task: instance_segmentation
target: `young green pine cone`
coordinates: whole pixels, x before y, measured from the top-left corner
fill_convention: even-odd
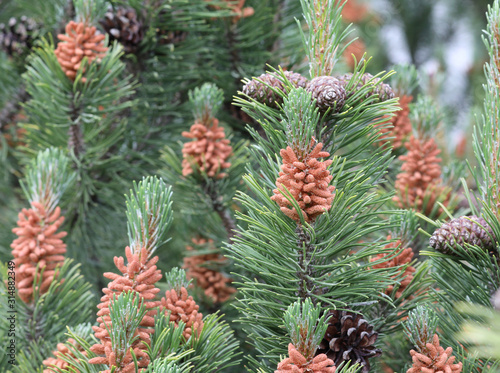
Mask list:
[[[310,81],[306,89],[307,91],[311,92],[313,99],[316,99],[316,104],[321,112],[326,112],[329,108],[334,112],[341,112],[347,97],[345,88],[339,80],[331,76],[321,76],[315,78]]]
[[[243,87],[243,93],[259,102],[275,108],[283,103],[283,97],[271,89],[273,88],[279,90],[285,95],[287,93],[282,82],[275,74],[267,73],[268,74],[263,74],[256,79],[254,78]],[[300,87],[305,88],[308,82],[308,80],[299,73],[294,73],[291,71],[285,71],[284,74],[290,83],[296,88]]]
[[[452,220],[444,224],[434,232],[429,241],[430,246],[436,250],[445,254],[453,255],[454,251],[449,247],[454,248],[458,245],[462,246],[466,243],[471,245],[478,246],[488,251],[495,249],[493,237],[493,232],[491,228],[483,218],[475,216],[468,217],[464,216]]]

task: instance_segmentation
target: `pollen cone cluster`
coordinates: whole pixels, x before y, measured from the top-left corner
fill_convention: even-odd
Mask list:
[[[415,208],[420,212],[430,215],[437,200],[446,205],[449,199],[449,195],[442,197],[445,187],[441,186],[441,169],[440,165],[441,159],[436,156],[441,153],[432,137],[426,141],[422,141],[412,136],[406,146],[408,154],[398,157],[404,162],[401,168],[401,172],[397,175],[395,186],[397,194],[393,199],[400,207],[408,209]],[[426,200],[425,207],[423,201]]]
[[[110,314],[110,305],[114,297],[118,297],[122,292],[134,291],[143,301],[147,311],[135,333],[139,337],[131,346],[137,358],[139,368],[146,368],[150,362],[146,350],[151,341],[151,335],[154,331],[154,317],[157,313],[156,309],[161,303],[153,299],[160,290],[154,284],[162,278],[161,272],[156,266],[158,256],[148,259],[148,251],[144,248],[134,254],[130,248],[126,247],[125,252],[128,263],[126,266],[123,257],[114,257],[114,263],[122,275],[108,272],[103,275],[112,281],[103,290],[104,294],[98,307],[97,319],[99,326],[92,327],[96,337],[102,342],[92,346],[91,351],[99,355],[106,355],[102,357],[97,357],[90,360],[90,364],[105,364],[109,366],[117,366],[122,373],[135,372],[134,363],[130,350],[121,352],[114,349],[106,326],[112,329]]]
[[[40,288],[38,289],[40,293],[45,293],[48,289],[55,278],[55,274],[56,268],[61,266],[65,258],[66,246],[61,239],[66,236],[66,232],[57,232],[64,220],[64,217],[60,216],[60,208],[58,207],[49,215],[44,207],[40,202],[33,201],[30,209],[24,209],[19,213],[18,218],[17,227],[12,230],[18,237],[12,242],[11,247],[16,269],[16,284],[19,296],[24,302],[28,303],[33,300],[33,282],[35,278],[39,280],[40,273],[43,271]],[[37,273],[37,265],[40,267]]]
[[[274,195],[270,198],[278,203],[282,212],[289,217],[297,222],[300,222],[299,214],[287,198],[289,193],[296,201],[304,218],[308,222],[312,222],[320,215],[331,208],[334,197],[335,186],[328,186],[333,178],[330,174],[327,168],[332,162],[331,160],[319,161],[318,158],[328,157],[329,153],[322,150],[323,143],[318,143],[311,152],[302,156],[299,151],[294,151],[289,145],[286,149],[282,149],[280,153],[283,159],[282,169],[276,182],[277,189],[273,189]],[[311,148],[314,143],[314,138],[311,143]]]
[[[59,42],[55,51],[55,54],[64,72],[68,78],[74,80],[81,65],[83,58],[87,57],[89,63],[97,59],[104,57],[108,48],[104,46],[105,35],[100,34],[96,34],[96,30],[95,26],[89,27],[82,22],[78,23],[71,21],[66,25],[66,35],[60,34],[58,36]],[[82,82],[86,82],[86,78],[82,78]]]
[[[43,370],[43,373],[52,373],[55,371],[48,368],[54,368],[56,367],[62,370],[71,367],[75,373],[79,373],[79,371],[73,366],[61,358],[64,357],[68,357],[75,358],[74,354],[71,351],[64,343],[58,343],[57,346],[57,350],[52,352],[55,357],[50,357],[44,360],[43,363],[47,368]],[[83,347],[78,344],[73,338],[69,338],[67,342],[75,347],[79,351],[86,356],[86,352],[84,351]]]
[[[161,310],[166,313],[170,311],[170,321],[178,325],[181,320],[186,325],[183,334],[186,341],[190,338],[192,334],[199,335],[203,327],[202,314],[197,311],[199,311],[199,307],[191,296],[189,296],[185,287],[181,287],[179,292],[174,289],[166,291],[165,295],[161,300]]]
[[[361,4],[356,0],[350,0],[346,2],[339,2],[343,3],[342,16],[343,20],[344,20],[348,23],[357,23],[362,21],[366,16],[368,12],[367,5]]]
[[[404,95],[399,98],[399,103],[401,110],[397,111],[393,117],[385,116],[390,122],[393,128],[381,128],[380,130],[381,136],[379,140],[380,147],[384,142],[390,141],[395,149],[402,147],[403,145],[408,139],[412,132],[412,126],[409,117],[409,105],[412,101],[413,97],[411,96]],[[386,123],[383,124],[385,127]]]
[[[296,349],[291,342],[288,346],[289,357],[280,362],[275,373],[284,373],[288,372],[297,373],[335,373],[336,369],[334,362],[324,354],[320,354],[309,360],[305,357]]]
[[[224,0],[228,3],[227,4],[232,11],[233,14],[232,19],[233,23],[235,23],[241,19],[241,18],[245,18],[251,16],[255,13],[253,7],[244,7],[245,3],[246,0],[238,0],[237,2],[234,0]],[[219,10],[222,7],[212,5],[212,7]]]
[[[392,253],[383,253],[379,254],[370,261],[373,262],[383,260],[383,262],[373,265],[373,269],[391,268],[409,264],[414,256],[413,252],[411,248],[407,248],[396,254]],[[393,277],[401,281],[395,295],[398,299],[411,282],[413,279],[413,274],[416,269],[412,266],[407,266],[405,269],[401,268],[400,273]],[[387,250],[399,248],[401,244],[401,240],[390,243],[383,248]],[[392,294],[395,285],[390,285],[386,290],[386,294],[388,295]],[[390,240],[392,236],[388,236],[387,239]]]
[[[412,357],[413,365],[406,373],[462,373],[462,364],[461,362],[454,364],[455,358],[452,354],[452,348],[448,347],[446,350],[442,347],[440,345],[439,339],[437,334],[435,334],[432,343],[426,343],[426,349],[422,352],[418,352],[414,350],[409,351]]]
[[[211,124],[206,125],[198,122],[192,125],[189,132],[185,131],[181,133],[183,136],[194,140],[185,144],[182,150],[184,160],[182,161],[183,175],[186,176],[193,173],[193,165],[199,166],[200,171],[204,172],[210,177],[219,179],[225,177],[227,174],[220,171],[230,167],[231,163],[226,161],[232,152],[229,139],[226,139],[223,127],[218,127],[218,119],[210,118]]]
[[[208,264],[220,264],[226,261],[224,257],[217,253],[208,253],[208,254],[188,256],[184,258],[184,263],[183,268],[186,269],[186,275],[188,279],[194,279],[198,285],[204,290],[205,295],[211,297],[215,303],[221,303],[227,301],[232,294],[236,292],[235,288],[228,286],[232,281],[220,272],[205,266]],[[213,243],[213,240],[208,240],[200,238],[202,239],[192,239],[193,243],[200,246]],[[187,246],[186,248],[189,252],[194,250],[192,246]]]
[[[354,69],[355,65],[355,61],[359,62],[363,56],[366,50],[366,46],[364,42],[360,39],[356,39],[346,47],[343,53],[343,57],[350,69]]]

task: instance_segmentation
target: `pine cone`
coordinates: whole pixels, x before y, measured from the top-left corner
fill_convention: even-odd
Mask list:
[[[6,52],[9,56],[22,55],[25,51],[30,50],[37,35],[35,35],[39,28],[36,22],[33,19],[23,16],[18,19],[13,17],[9,19],[8,25],[1,23],[0,26],[0,48]]]
[[[230,140],[225,138],[224,128],[218,126],[218,119],[211,117],[211,125],[200,123],[196,123],[192,125],[189,132],[185,131],[181,133],[185,137],[193,139],[193,141],[185,143],[182,150],[183,156],[182,166],[183,168],[182,172],[185,177],[193,172],[193,165],[199,167],[200,171],[204,172],[210,177],[220,179],[228,175],[220,171],[230,167],[232,164],[226,161],[228,157],[232,154],[232,148],[229,144]]]
[[[299,214],[288,200],[287,195],[289,192],[297,202],[301,210],[300,212],[306,221],[311,222],[315,220],[321,214],[330,209],[333,202],[335,186],[328,186],[333,178],[330,174],[327,168],[332,162],[331,160],[321,161],[317,159],[330,156],[328,152],[321,151],[323,144],[319,142],[311,152],[301,157],[300,150],[294,151],[289,145],[286,149],[282,149],[280,153],[283,158],[283,162],[282,169],[276,182],[277,189],[273,190],[274,195],[270,198],[278,204],[282,212],[289,217],[297,222],[300,222]],[[314,138],[311,142],[311,147],[314,146]]]
[[[397,111],[394,116],[384,116],[389,120],[393,127],[391,128],[381,128],[380,130],[381,136],[378,142],[378,146],[381,146],[388,141],[390,141],[394,149],[402,147],[412,133],[412,125],[409,118],[409,105],[414,97],[403,95],[399,99],[401,110]],[[384,123],[379,126],[386,126],[388,123]]]
[[[83,23],[77,23],[71,20],[65,27],[66,35],[58,34],[59,44],[54,52],[64,72],[70,79],[74,80],[81,65],[83,58],[87,57],[89,64],[96,59],[104,57],[108,49],[103,42],[106,36],[96,34],[96,28],[87,26]],[[86,77],[82,77],[82,82],[86,81]]]
[[[181,320],[186,324],[183,334],[186,341],[190,338],[193,333],[199,336],[203,327],[202,314],[197,311],[199,311],[199,307],[194,300],[192,296],[188,296],[186,288],[182,287],[178,293],[175,289],[167,290],[164,297],[161,300],[160,310],[166,314],[170,311],[170,321],[175,323],[176,327]]]
[[[379,261],[383,259],[385,262],[373,265],[372,269],[389,268],[401,266],[410,263],[413,258],[414,254],[411,248],[406,248],[400,251],[397,255],[390,253],[382,253],[371,259],[371,262]],[[400,273],[394,276],[393,278],[400,278],[401,273],[403,275],[400,281],[400,284],[395,295],[398,299],[413,280],[413,273],[417,270],[412,266],[407,266],[406,269],[401,268]],[[401,240],[396,241],[388,244],[383,249],[395,249],[401,245]],[[390,295],[394,289],[394,285],[390,285],[386,290],[386,294]],[[392,239],[391,238],[390,234],[387,239],[388,240]],[[410,296],[411,299],[414,296]]]
[[[374,78],[370,73],[366,73],[361,77],[360,81],[356,87],[351,87],[347,92],[347,97],[350,97],[365,85],[371,80],[370,84],[373,85],[377,84],[372,90],[367,93],[365,97],[367,98],[374,94],[378,94],[379,102],[385,101],[394,98],[395,95],[392,89],[388,84],[382,83],[378,84],[381,78]],[[352,78],[353,74],[349,73],[343,75],[337,78],[345,89]]]
[[[288,346],[289,357],[280,362],[275,373],[284,373],[288,372],[297,373],[335,373],[336,369],[333,360],[329,359],[325,354],[320,354],[316,356],[310,361],[296,349],[294,345],[291,342]]]
[[[373,331],[373,327],[359,314],[347,311],[330,310],[327,315],[327,319],[328,327],[325,336],[316,352],[317,355],[324,353],[335,362],[335,366],[339,366],[343,361],[350,361],[353,363],[359,363],[362,367],[362,373],[368,373],[370,369],[370,363],[368,359],[381,355],[382,351],[374,346],[379,333]]]
[[[109,11],[105,14],[104,19],[100,20],[99,22],[107,33],[110,35],[110,42],[115,40],[122,44],[125,52],[128,53],[135,53],[144,37],[144,28],[141,22],[138,20],[136,11],[132,8],[123,8],[119,7],[115,13]]]
[[[495,244],[493,239],[493,232],[491,228],[488,224],[482,217],[472,216],[468,217],[464,216],[452,220],[444,224],[434,232],[429,241],[430,246],[436,250],[445,254],[454,255],[455,253],[449,246],[454,249],[457,244],[462,246],[466,243],[471,245],[478,246],[487,251],[495,250]]]
[[[285,96],[287,93],[281,80],[273,74],[267,73],[258,77],[262,82],[257,81],[255,78],[243,86],[243,93],[259,102],[275,108],[283,103],[283,97],[274,92],[270,87],[282,91]],[[299,87],[306,88],[308,80],[300,74],[289,71],[285,71],[284,74],[293,86],[297,88]]]
[[[316,104],[320,111],[321,112],[325,112],[328,108],[332,109],[332,112],[340,112],[344,105],[346,98],[346,93],[345,89],[338,79],[331,76],[321,76],[315,78],[310,81],[306,89],[306,90],[312,94],[312,98],[316,100]]]
[[[184,257],[184,264],[182,268],[187,269],[186,276],[189,279],[195,279],[197,285],[202,288],[207,296],[212,298],[215,303],[221,303],[226,301],[236,292],[235,288],[228,286],[232,281],[219,272],[206,266],[207,263],[213,263],[220,264],[224,262],[225,258],[217,253],[209,253],[211,254],[195,255]],[[197,245],[204,245],[208,243],[213,243],[213,240],[197,239],[191,240]],[[193,246],[188,246],[185,248],[189,251],[193,250]]]
[[[70,357],[75,358],[72,352],[67,348],[65,344],[59,343],[57,346],[57,350],[52,352],[55,357],[50,357],[44,360],[43,364],[49,368],[43,370],[43,373],[54,373],[54,369],[48,369],[56,367],[62,370],[71,367],[75,373],[79,373],[76,367],[63,360],[62,357]],[[83,355],[87,356],[87,353],[81,345],[77,343],[73,338],[69,338],[67,342],[75,347],[78,351],[82,352]]]
[[[451,347],[449,347],[445,350],[440,345],[438,336],[436,333],[433,338],[433,343],[427,343],[425,351],[419,352],[412,350],[410,352],[413,362],[413,366],[406,373],[461,373],[462,369],[462,363],[454,364],[455,356],[451,356],[453,351]]]
[[[39,271],[43,269],[42,280],[39,291],[42,294],[47,292],[52,282],[54,281],[57,268],[62,266],[65,258],[66,246],[61,239],[66,236],[66,232],[57,232],[64,221],[64,217],[60,216],[60,209],[58,206],[51,215],[48,215],[45,208],[41,203],[34,201],[31,209],[24,209],[19,214],[18,226],[12,230],[18,237],[12,242],[11,246],[15,264],[16,280],[16,285],[18,289],[18,295],[24,302],[28,303],[32,301],[34,292],[33,285],[34,279],[38,279],[40,274]],[[37,265],[40,267],[37,272]]]

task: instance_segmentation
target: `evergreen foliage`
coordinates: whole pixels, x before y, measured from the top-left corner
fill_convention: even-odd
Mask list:
[[[247,372],[346,373],[438,371],[472,373],[500,371],[499,340],[495,334],[500,306],[500,87],[500,1],[487,6],[484,40],[489,60],[484,66],[484,93],[472,98],[442,96],[453,91],[440,76],[454,65],[446,57],[467,18],[467,27],[477,30],[487,5],[463,0],[467,15],[444,0],[416,5],[411,0],[385,1],[386,8],[369,1],[298,0],[3,0],[0,5],[0,224],[0,341],[0,371],[8,373],[142,373]],[[458,141],[454,126],[469,106],[485,99],[471,135]],[[397,23],[411,64],[390,65],[396,46],[384,42],[389,26]],[[480,79],[479,65],[469,68],[471,93]],[[431,54],[441,69],[435,76],[428,72],[432,64],[425,62]],[[460,102],[460,110],[452,110],[451,101]]]

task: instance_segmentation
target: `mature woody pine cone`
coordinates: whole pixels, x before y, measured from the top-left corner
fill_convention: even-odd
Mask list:
[[[123,47],[126,53],[135,53],[144,36],[144,28],[141,22],[137,18],[137,12],[132,8],[118,8],[115,13],[109,11],[105,14],[104,19],[100,20],[99,22],[110,36],[110,41],[116,40],[123,45]]]
[[[34,20],[22,15],[19,19],[12,17],[7,24],[0,24],[0,49],[4,50],[8,55],[12,56],[21,54],[32,47],[35,37],[34,33],[38,30],[38,26]]]
[[[350,361],[353,363],[359,363],[362,367],[362,373],[368,373],[370,370],[370,363],[368,359],[374,357],[381,355],[382,351],[373,346],[377,339],[378,333],[373,331],[373,327],[364,319],[362,315],[347,311],[330,310],[327,315],[327,319],[328,327],[324,337],[315,355],[324,353],[335,362],[335,366],[339,366],[343,361]]]
[[[340,112],[344,105],[346,98],[346,92],[344,87],[339,80],[331,76],[321,76],[315,78],[310,81],[306,89],[307,91],[311,92],[313,99],[316,99],[316,104],[320,111],[323,112],[330,108],[335,112]]]
[[[492,229],[482,217],[472,216],[468,217],[464,216],[452,220],[444,224],[434,232],[429,241],[430,246],[436,250],[445,254],[452,255],[456,253],[450,248],[455,248],[456,244],[462,246],[466,243],[471,245],[478,246],[487,251],[495,249]]]
[[[254,78],[243,86],[243,93],[259,102],[272,107],[276,107],[282,104],[283,100],[282,96],[274,92],[272,88],[282,91],[286,95],[286,91],[282,82],[275,74],[267,73],[268,74],[263,74],[256,79]],[[290,83],[297,88],[299,87],[306,88],[308,80],[300,74],[289,71],[285,71],[284,74]]]
[[[361,77],[360,81],[356,87],[351,87],[347,93],[347,97],[350,97],[365,85],[371,80],[372,80],[370,84],[375,86],[374,88],[366,94],[366,98],[367,98],[374,94],[379,94],[379,102],[385,101],[391,99],[395,97],[394,91],[392,89],[388,84],[382,83],[379,84],[380,78],[374,78],[370,73],[366,73]],[[349,73],[338,77],[338,79],[342,84],[345,89],[352,78],[353,74]]]

